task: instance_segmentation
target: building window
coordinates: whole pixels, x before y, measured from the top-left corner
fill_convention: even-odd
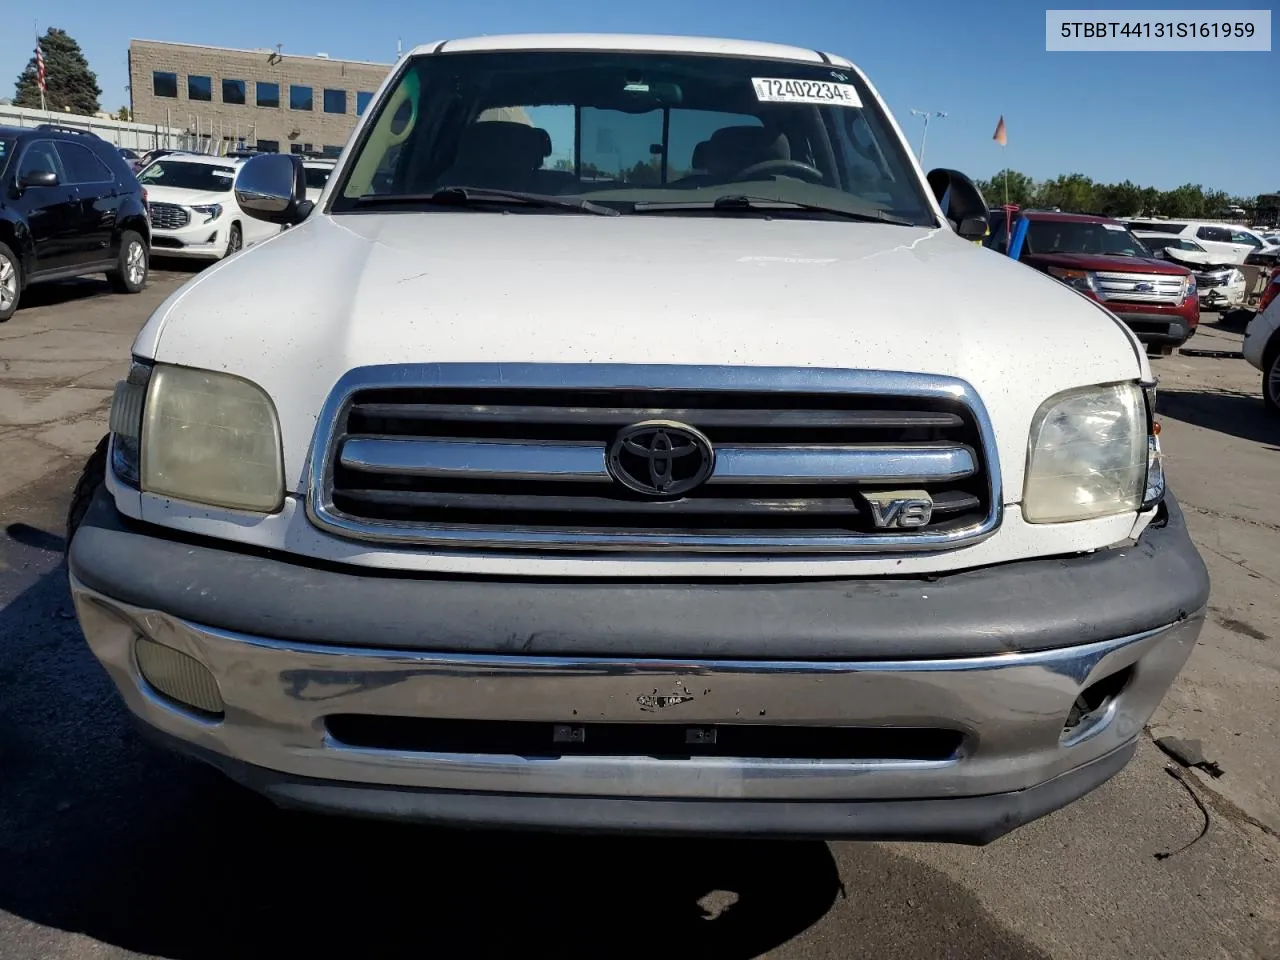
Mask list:
[[[373,96],[373,92],[359,91],[356,94],[356,113],[358,116],[363,114],[372,100]]]
[[[212,101],[212,82],[210,77],[190,75],[188,79],[188,99],[194,101]]]
[[[290,154],[301,155],[304,150],[303,144],[297,143],[292,143],[290,146]]]
[[[290,85],[290,109],[297,111],[311,111],[313,108],[313,91],[310,86]]]
[[[222,79],[222,102],[229,104],[245,105],[246,101],[246,85],[244,80]]]
[[[177,98],[177,73],[156,71],[153,74],[153,92],[156,97]]]
[[[326,157],[336,158],[340,156],[343,148],[341,145],[324,145],[322,148],[322,154]]]
[[[278,108],[280,104],[280,85],[273,82],[264,82],[258,81],[256,85],[256,104],[260,107]]]
[[[323,108],[325,113],[342,114],[346,114],[347,110],[347,94],[345,90],[325,89],[323,92]]]
[[[259,152],[268,153],[278,153],[280,145],[278,140],[262,140],[260,139],[256,141],[256,148]]]

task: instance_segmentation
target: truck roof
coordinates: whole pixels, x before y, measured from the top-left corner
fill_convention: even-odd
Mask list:
[[[487,36],[454,39],[421,45],[413,49],[409,55],[461,52],[534,50],[609,50],[639,52],[670,52],[767,58],[833,65],[852,68],[853,64],[844,58],[811,49],[765,42],[704,37],[624,34],[566,33],[562,34],[522,34]]]

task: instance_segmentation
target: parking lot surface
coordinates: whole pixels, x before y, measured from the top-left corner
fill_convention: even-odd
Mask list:
[[[1280,958],[1280,602],[1280,424],[1263,410],[1256,371],[1237,359],[1176,356],[1157,360],[1168,474],[1213,578],[1211,607],[1201,641],[1127,770],[1093,794],[982,849],[933,845],[574,838],[451,831],[282,813],[196,764],[154,750],[137,737],[107,679],[81,641],[60,560],[65,507],[81,464],[103,433],[110,388],[125,370],[130,342],[147,315],[191,273],[157,270],[141,296],[113,296],[98,279],[33,289],[15,318],[0,327],[0,958],[170,958],[506,956],[614,957],[965,958]],[[1152,742],[1164,734],[1199,739],[1224,776],[1175,768]],[[1207,321],[1189,347],[1235,349],[1241,336]]]

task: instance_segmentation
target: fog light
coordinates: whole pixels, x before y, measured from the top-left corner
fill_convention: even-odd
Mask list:
[[[1082,690],[1071,707],[1059,738],[1066,746],[1085,738],[1103,725],[1118,697],[1127,686],[1133,674],[1134,667],[1129,666],[1094,683]]]
[[[203,665],[188,655],[139,635],[135,642],[135,657],[141,674],[156,691],[184,706],[213,717],[221,717],[225,711],[214,675]]]

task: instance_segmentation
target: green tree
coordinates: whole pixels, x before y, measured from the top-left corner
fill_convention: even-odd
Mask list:
[[[1185,184],[1170,191],[1163,192],[1160,196],[1159,205],[1161,215],[1176,218],[1196,218],[1205,215],[1205,192],[1202,186],[1197,184]]]
[[[132,115],[130,109],[124,106],[121,106],[114,115],[115,119],[128,122],[132,120]]]
[[[1008,203],[1024,206],[1030,205],[1034,197],[1036,186],[1031,177],[1018,171],[1010,169],[999,171],[986,181],[979,180],[975,183],[981,191],[988,204],[994,206],[1006,203],[1006,176],[1007,174]]]
[[[1115,217],[1134,216],[1140,214],[1143,208],[1143,189],[1127,180],[1118,184],[1096,184],[1094,192],[1095,212],[1105,216]]]
[[[1037,191],[1036,204],[1043,207],[1056,207],[1066,212],[1089,212],[1095,208],[1095,183],[1084,174],[1074,173],[1069,175],[1062,175],[1041,184]]]
[[[40,41],[45,63],[46,83],[46,106],[52,110],[63,112],[69,108],[70,112],[83,115],[93,115],[100,110],[99,98],[102,92],[77,42],[61,29],[50,27]],[[14,105],[39,108],[42,104],[37,74],[35,53],[17,78]]]

